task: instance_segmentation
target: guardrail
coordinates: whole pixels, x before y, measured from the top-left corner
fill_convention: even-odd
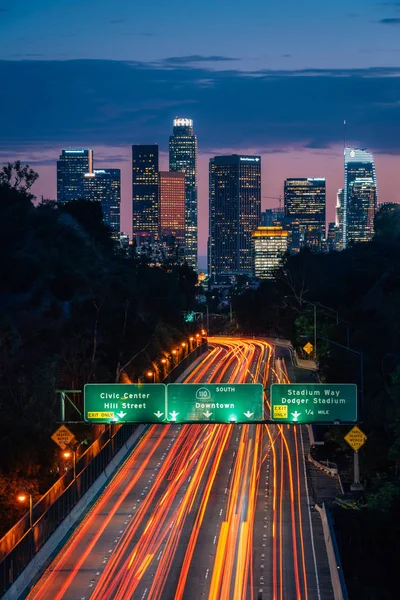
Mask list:
[[[119,428],[112,436],[110,427],[96,440],[89,447],[76,462],[76,476],[74,480],[72,468],[60,478],[54,484],[33,507],[33,525],[30,529],[29,512],[0,540],[0,598],[5,593],[64,519],[96,480],[135,431],[137,424],[127,424],[112,427]],[[206,341],[189,354],[173,369],[164,381],[168,383],[176,380],[193,361],[208,350],[208,345]],[[137,443],[141,440],[139,436]]]
[[[334,595],[335,600],[348,600],[348,595],[339,552],[337,546],[336,539],[331,516],[324,502],[321,507],[317,504],[314,506],[321,516],[324,538],[327,552],[331,578]]]
[[[77,474],[74,480],[72,470],[66,472],[33,508],[33,527],[29,528],[29,515],[24,516],[0,541],[0,597],[8,589],[83,495],[90,487],[104,470],[112,459],[122,447],[133,433],[137,426],[133,424],[126,424],[119,429],[111,439],[108,430],[91,446],[101,447],[95,455],[96,449],[91,447],[87,451],[89,459],[85,458],[86,453],[76,462]],[[107,441],[102,439],[104,434],[108,437]]]

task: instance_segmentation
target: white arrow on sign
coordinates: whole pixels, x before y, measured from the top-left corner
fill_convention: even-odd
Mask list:
[[[122,419],[125,415],[126,416],[127,413],[125,413],[121,411],[120,413],[117,413],[117,416]]]
[[[249,418],[255,413],[251,413],[250,411],[248,411],[245,413],[243,414],[248,418]]]
[[[176,420],[177,417],[179,413],[178,413],[175,411],[168,413],[171,415],[172,419],[172,420]]]
[[[212,413],[208,411],[202,414],[207,418],[210,418],[212,415]]]
[[[163,414],[163,412],[157,411],[158,412],[154,413],[157,418],[160,418]]]
[[[293,421],[296,422],[297,422],[298,419],[301,415],[302,414],[297,411],[293,412],[295,413],[291,413],[293,417]]]

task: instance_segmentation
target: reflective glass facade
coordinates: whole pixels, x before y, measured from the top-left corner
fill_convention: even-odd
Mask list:
[[[176,245],[183,247],[185,242],[185,174],[180,172],[159,172],[159,201],[160,213],[159,224],[160,228],[159,235],[161,241],[170,241],[174,240]]]
[[[372,178],[357,178],[349,184],[348,207],[348,216],[347,233],[348,245],[358,242],[364,242],[371,241],[374,233],[374,218],[377,208],[376,186]]]
[[[284,230],[282,226],[261,226],[254,231],[252,235],[254,259],[254,273],[255,277],[263,279],[274,279],[276,270],[282,263],[282,258],[288,247],[288,231]]]
[[[261,226],[267,226],[282,225],[284,218],[284,210],[280,208],[271,208],[267,209],[261,213]]]
[[[120,240],[120,213],[121,191],[121,177],[119,169],[94,169],[92,173],[86,173],[83,178],[83,198],[89,200],[101,202],[104,222],[110,227],[113,233],[113,239]]]
[[[209,274],[213,279],[240,274],[253,275],[253,259],[252,234],[260,224],[261,216],[261,156],[248,156],[232,155],[230,156],[217,156],[210,159],[209,174],[209,208],[210,212],[209,223],[209,237],[208,250]]]
[[[65,202],[83,198],[83,174],[93,172],[93,150],[89,149],[63,149],[57,163],[57,202]]]
[[[371,213],[375,214],[378,200],[377,195],[377,187],[376,174],[373,155],[363,149],[345,148],[344,157],[344,184],[343,207],[343,238],[342,247],[345,248],[352,243],[359,241],[366,241],[372,238],[373,232],[373,216],[371,221]]]
[[[343,211],[344,199],[344,191],[342,188],[337,191],[336,211],[335,222],[335,250],[339,251],[343,249],[343,215],[344,209]]]
[[[326,183],[324,178],[291,178],[285,180],[284,191],[284,200],[285,226],[289,231],[289,251],[293,253],[299,252],[303,248],[307,247],[316,251],[321,251],[325,234],[326,187]]]
[[[194,134],[192,119],[182,118],[175,118],[173,126],[173,134],[169,139],[169,167],[171,172],[185,172],[185,257],[189,265],[197,270],[198,234],[198,226],[197,195],[198,191],[197,182],[197,138]]]
[[[157,240],[159,228],[159,200],[158,177],[158,168],[159,156],[158,145],[132,145],[132,208],[133,230],[133,239],[140,235],[145,234],[147,239]]]

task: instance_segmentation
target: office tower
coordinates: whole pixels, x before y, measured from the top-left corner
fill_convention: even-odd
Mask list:
[[[260,226],[252,233],[254,260],[254,273],[255,277],[263,279],[275,279],[275,271],[279,268],[282,263],[283,254],[288,250],[288,231],[284,230],[282,226]]]
[[[232,155],[230,156],[217,156],[210,159],[209,172],[210,197],[209,212],[209,242],[208,246],[209,274],[213,280],[240,274],[252,275],[253,269],[252,234],[259,225],[261,216],[261,156],[250,156]]]
[[[336,229],[335,222],[330,222],[328,225],[328,230],[326,242],[326,250],[327,252],[331,252],[335,250],[336,248]]]
[[[119,169],[94,169],[93,172],[85,173],[83,177],[83,198],[88,200],[101,202],[104,222],[111,228],[113,238],[120,241],[120,214],[121,192],[121,177]]]
[[[324,178],[290,178],[285,180],[284,189],[284,199],[285,225],[289,231],[289,251],[295,253],[307,247],[316,251],[322,251],[322,243],[325,236],[326,183]]]
[[[160,211],[159,220],[159,240],[168,242],[175,241],[175,244],[184,247],[185,239],[185,173],[181,172],[159,172],[159,207]]]
[[[377,187],[376,174],[373,155],[363,149],[345,148],[344,155],[344,186],[343,209],[343,248],[345,248],[351,243],[358,241],[364,241],[370,238],[371,232],[371,214],[372,210],[376,211],[377,203]],[[373,194],[373,186],[376,190]]]
[[[93,150],[89,149],[63,149],[57,163],[57,202],[65,202],[83,198],[83,174],[93,172]]]
[[[335,250],[340,252],[343,248],[343,217],[344,193],[344,189],[340,188],[337,192],[336,208],[335,215]]]
[[[176,118],[173,122],[173,134],[169,139],[169,166],[171,172],[185,172],[185,257],[189,265],[197,269],[198,230],[197,217],[197,138],[194,134],[193,125],[193,120],[186,118]]]
[[[132,145],[132,208],[133,230],[133,238],[139,240],[153,241],[158,239],[159,221],[159,200],[158,177],[158,145],[155,144],[151,145]]]
[[[271,226],[282,225],[284,218],[284,210],[278,207],[274,208],[267,209],[261,213],[261,226]]]
[[[374,232],[374,217],[377,210],[377,204],[376,185],[373,178],[357,178],[349,184],[348,188],[349,192],[348,199],[347,246],[357,242],[366,242],[372,240]]]

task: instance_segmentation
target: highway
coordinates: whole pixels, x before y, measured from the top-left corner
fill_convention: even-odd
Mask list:
[[[304,459],[303,428],[291,426],[194,424],[190,425],[155,425],[150,427],[141,441],[114,476],[92,507],[30,591],[24,597],[40,600],[126,600],[131,599],[194,600],[198,599],[221,600],[301,600],[329,600],[333,597],[330,589],[321,589],[319,571],[327,562],[323,540],[314,534],[315,513],[311,513]],[[185,382],[254,382],[289,381],[290,352],[263,339],[209,338],[211,350],[186,377]]]

